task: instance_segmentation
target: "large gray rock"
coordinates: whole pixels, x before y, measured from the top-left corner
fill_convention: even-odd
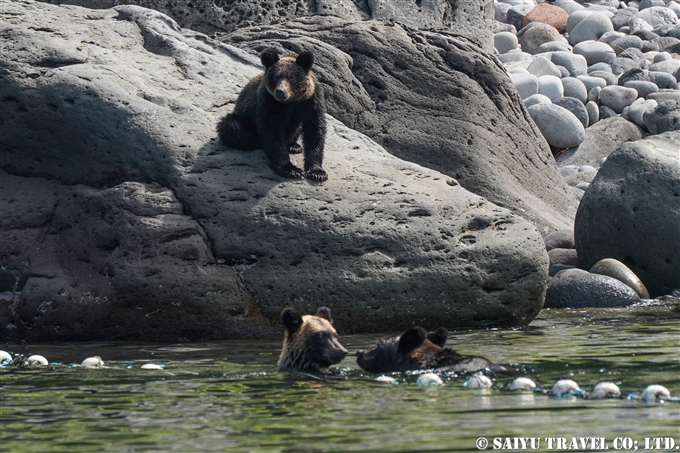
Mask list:
[[[557,164],[561,167],[568,165],[578,165],[576,166],[589,165],[599,168],[601,159],[605,158],[625,143],[638,140],[642,138],[642,130],[635,124],[619,116],[617,116],[599,121],[585,130],[585,140],[576,148],[569,149],[556,157]]]
[[[457,179],[463,187],[532,221],[543,234],[570,227],[575,201],[559,177],[550,149],[521,102],[510,79],[494,57],[448,34],[414,30],[396,24],[391,26],[372,21],[349,23],[333,17],[311,17],[276,25],[243,29],[226,36],[227,41],[256,53],[268,45],[298,53],[301,49],[312,49],[319,55],[317,72],[322,83],[329,87],[327,98],[329,112],[348,126],[368,135],[397,157],[434,169]]]
[[[626,144],[610,155],[601,168],[581,201],[575,223],[575,240],[581,267],[588,269],[601,259],[613,258],[622,262],[641,279],[652,297],[668,294],[675,288],[680,287],[680,242],[678,238],[678,226],[680,222],[680,161],[677,154],[680,149],[680,132],[675,131],[653,136]]]
[[[324,185],[278,178],[269,168],[264,153],[237,151],[217,145],[214,127],[220,117],[231,109],[241,87],[261,70],[257,58],[198,33],[184,30],[162,13],[132,6],[96,11],[24,1],[2,2],[0,18],[3,24],[0,85],[4,100],[0,107],[1,224],[0,283],[6,286],[0,302],[0,341],[139,339],[171,341],[280,335],[279,314],[288,305],[310,313],[320,305],[331,306],[339,332],[401,330],[414,323],[449,327],[526,324],[540,311],[545,293],[548,259],[540,233],[529,222],[463,189],[456,181],[438,172],[395,158],[374,142],[330,117],[324,166],[331,177]]]
[[[494,3],[489,0],[466,0],[465,4],[460,5],[444,0],[411,1],[401,0],[369,0],[365,1],[347,0],[240,0],[236,2],[225,0],[193,0],[189,2],[169,2],[165,0],[43,0],[48,3],[76,5],[91,8],[111,8],[117,5],[131,4],[161,11],[176,20],[180,26],[208,34],[232,31],[237,28],[246,26],[274,24],[305,16],[316,14],[330,15],[353,21],[371,19],[401,23],[413,28],[438,29],[450,29],[473,40],[489,52],[493,51],[493,37]]]

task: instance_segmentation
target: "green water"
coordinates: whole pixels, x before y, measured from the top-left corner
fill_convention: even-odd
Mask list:
[[[351,355],[336,368],[345,373],[345,379],[327,380],[278,374],[275,367],[280,341],[233,341],[174,345],[101,343],[17,346],[4,344],[1,349],[43,355],[51,362],[61,362],[43,368],[0,369],[0,452],[210,452],[351,452],[477,451],[475,443],[480,436],[488,439],[493,448],[493,438],[518,437],[542,438],[539,451],[549,451],[546,438],[603,438],[611,451],[635,451],[630,441],[645,452],[645,438],[670,437],[680,446],[680,403],[645,404],[638,400],[558,400],[543,394],[514,394],[497,389],[477,390],[463,388],[464,377],[445,377],[443,387],[417,387],[413,375],[394,375],[399,385],[376,382],[374,376],[360,371]],[[599,381],[617,382],[624,394],[638,394],[649,384],[663,384],[675,396],[680,396],[680,329],[677,306],[664,305],[613,310],[546,310],[525,330],[451,331],[448,344],[464,354],[482,355],[498,363],[508,363],[521,374],[548,388],[559,378],[571,378],[588,390]],[[351,352],[370,346],[386,334],[342,336],[341,341]],[[72,366],[91,356],[101,355],[108,368],[90,369]],[[141,370],[143,363],[163,364],[164,370]],[[515,376],[495,377],[497,384],[510,383]]]

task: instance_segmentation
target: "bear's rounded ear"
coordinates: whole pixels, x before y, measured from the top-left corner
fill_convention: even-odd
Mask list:
[[[278,52],[275,48],[269,47],[263,50],[260,54],[260,58],[262,63],[265,67],[267,69],[279,61],[279,56]]]
[[[398,347],[398,352],[403,355],[407,355],[412,351],[417,348],[425,341],[426,337],[426,331],[421,327],[415,327],[408,330],[402,334],[399,340]]]
[[[308,51],[303,51],[298,55],[296,59],[296,63],[300,66],[306,71],[310,70],[314,62],[314,56],[312,52]]]
[[[282,311],[281,317],[284,325],[288,332],[293,333],[297,331],[301,327],[303,322],[302,317],[295,309],[291,308],[287,308]]]
[[[317,311],[316,316],[327,320],[332,323],[331,313],[329,308],[324,306],[325,307],[320,307]]]
[[[447,329],[441,327],[433,331],[428,333],[427,338],[434,344],[443,347],[446,343],[448,335]]]

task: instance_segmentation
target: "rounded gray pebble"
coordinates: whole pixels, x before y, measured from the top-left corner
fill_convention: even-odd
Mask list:
[[[563,87],[564,96],[572,97],[577,99],[584,103],[588,101],[588,92],[585,86],[581,81],[576,78],[570,77],[565,77],[561,79]]]
[[[610,65],[607,63],[599,62],[601,63],[596,63],[588,67],[588,74],[595,71],[603,71],[607,72],[611,74],[613,73]]]
[[[494,46],[499,53],[502,54],[506,53],[511,50],[516,49],[518,45],[518,41],[517,37],[514,33],[508,32],[501,32],[494,35]]]
[[[638,278],[636,274],[621,262],[611,258],[606,258],[599,261],[590,269],[590,273],[609,276],[618,280],[626,284],[630,287],[643,299],[649,299],[649,293],[642,281]]]
[[[660,89],[676,89],[677,83],[675,77],[669,73],[656,71],[649,71],[648,75],[649,81],[653,83]]]
[[[540,104],[548,104],[552,103],[552,100],[548,97],[542,94],[535,94],[524,99],[523,102],[525,106],[527,108],[533,105]]]
[[[585,138],[585,128],[577,118],[570,112],[562,107],[552,104],[537,104],[528,108],[529,113],[548,143],[558,149],[568,148],[579,145]]]
[[[588,40],[586,41],[582,41],[575,45],[573,49],[574,54],[583,55],[586,59],[588,65],[592,65],[601,62],[608,63],[617,56],[613,48],[609,45],[598,41]]]
[[[599,107],[597,103],[593,101],[589,101],[586,105],[586,109],[588,113],[589,122],[588,126],[591,126],[599,121],[600,117]]]
[[[619,113],[627,106],[633,103],[638,96],[637,90],[616,85],[617,86],[610,86],[604,87],[600,93],[600,100],[602,104],[613,109],[615,112]]]
[[[635,89],[638,93],[639,97],[647,98],[648,95],[659,90],[655,84],[651,82],[634,80],[635,81],[629,81],[624,84],[625,87]]]
[[[618,116],[618,115],[619,114],[609,107],[603,105],[599,107],[600,113],[600,118],[601,120]]]
[[[601,91],[602,87],[597,86],[595,87],[594,87],[588,91],[588,101],[598,101],[599,99],[599,95]]]
[[[609,45],[613,48],[617,55],[625,51],[625,49],[633,47],[638,49],[642,49],[643,41],[640,37],[632,35],[625,35],[615,40]]]
[[[608,16],[602,13],[596,12],[585,17],[573,28],[569,34],[569,40],[572,45],[575,45],[581,42],[589,40],[597,40],[605,33],[609,31],[613,31],[613,26],[611,21]]]
[[[511,73],[510,78],[512,82],[516,88],[521,98],[524,99],[530,96],[538,93],[538,78],[532,74],[524,73]]]
[[[539,94],[542,94],[553,100],[557,99],[563,96],[563,86],[561,82],[560,78],[552,75],[546,75],[538,77],[539,88],[538,89]]]
[[[587,73],[587,62],[585,58],[581,55],[575,55],[570,52],[558,51],[551,54],[551,60],[554,64],[564,66],[570,73],[575,70],[581,71],[583,74]]]
[[[605,80],[599,77],[595,77],[584,75],[580,75],[576,78],[585,84],[587,90],[589,91],[595,87],[605,88],[607,84]]]
[[[580,121],[584,128],[588,127],[589,121],[588,113],[585,106],[583,102],[578,99],[571,97],[562,97],[557,99],[553,100],[553,104],[557,105],[564,108],[568,110]]]
[[[617,76],[616,77],[613,73],[606,71],[592,71],[592,72],[588,74],[593,77],[596,77],[604,79],[607,85],[617,85],[619,80]]]

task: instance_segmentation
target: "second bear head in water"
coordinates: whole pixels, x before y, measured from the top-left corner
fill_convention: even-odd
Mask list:
[[[508,370],[501,365],[497,365],[482,357],[472,356],[463,356],[451,349],[444,347],[448,336],[448,330],[440,328],[428,334],[422,327],[414,327],[404,332],[401,336],[382,340],[372,349],[357,352],[357,364],[366,371],[374,373],[402,372],[416,370],[434,369],[438,371],[460,373],[472,373],[478,371],[503,372]]]

